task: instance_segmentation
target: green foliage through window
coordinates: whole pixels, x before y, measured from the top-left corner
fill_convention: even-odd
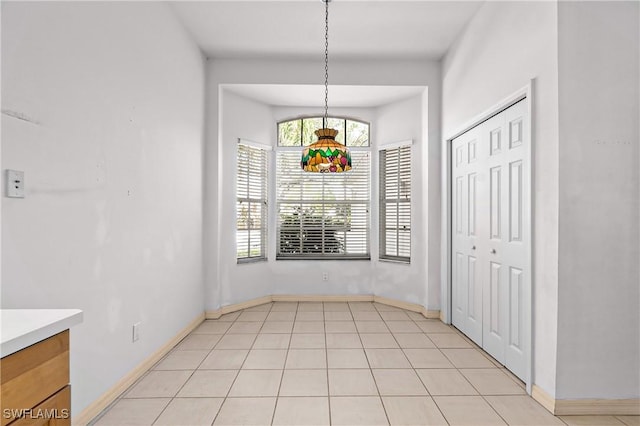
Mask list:
[[[285,121],[278,123],[278,146],[284,147],[303,146],[309,145],[317,140],[314,131],[323,127],[323,117],[306,117]],[[370,127],[368,123],[352,119],[336,117],[328,117],[328,128],[333,128],[339,131],[336,140],[350,147],[367,147],[370,145],[369,138],[369,133]]]

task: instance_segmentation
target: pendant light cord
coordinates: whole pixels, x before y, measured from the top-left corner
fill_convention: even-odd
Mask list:
[[[325,107],[323,127],[328,127],[328,43],[328,39],[329,35],[328,31],[329,21],[329,0],[323,0],[325,3]]]

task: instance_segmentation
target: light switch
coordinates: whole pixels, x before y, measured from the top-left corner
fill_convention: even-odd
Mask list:
[[[6,170],[6,196],[13,198],[25,198],[24,185],[24,171]]]

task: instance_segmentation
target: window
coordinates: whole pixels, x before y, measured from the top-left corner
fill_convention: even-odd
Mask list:
[[[347,130],[342,135],[343,144],[345,139],[350,147],[353,167],[351,171],[339,174],[307,173],[300,168],[301,147],[315,141],[315,135],[311,138],[315,130],[322,127],[322,117],[311,117],[283,122],[278,125],[279,146],[276,155],[276,174],[278,222],[277,227],[278,234],[277,259],[370,259],[369,239],[370,229],[370,177],[369,124],[342,118],[329,118],[329,127]]]
[[[278,123],[278,146],[282,147],[305,146],[309,145],[317,140],[314,131],[323,127],[323,117],[306,117],[282,122]],[[369,123],[344,118],[328,117],[328,127],[340,131],[336,137],[336,141],[344,144],[349,147],[369,147]]]
[[[266,260],[267,254],[267,151],[263,148],[240,140],[238,145],[237,158],[237,221],[236,242],[238,263],[259,260]]]
[[[411,145],[406,145],[389,149],[380,150],[380,215],[379,219],[380,253],[380,259],[392,260],[410,263],[411,245]]]

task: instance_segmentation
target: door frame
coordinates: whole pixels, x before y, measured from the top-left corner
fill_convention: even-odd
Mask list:
[[[534,103],[533,92],[535,80],[531,79],[528,84],[500,101],[468,121],[456,131],[445,137],[442,142],[442,187],[441,262],[441,320],[450,325],[452,321],[452,183],[452,143],[454,139],[523,99],[527,100],[525,136],[529,142],[525,147],[526,166],[523,172],[525,195],[529,208],[523,212],[528,224],[523,230],[527,235],[528,243],[525,247],[525,266],[529,272],[524,282],[525,289],[524,293],[528,302],[524,307],[524,339],[526,363],[525,381],[527,393],[531,395],[533,371],[533,295],[532,287],[533,279],[533,224],[534,214],[533,155],[534,151],[533,110]]]

